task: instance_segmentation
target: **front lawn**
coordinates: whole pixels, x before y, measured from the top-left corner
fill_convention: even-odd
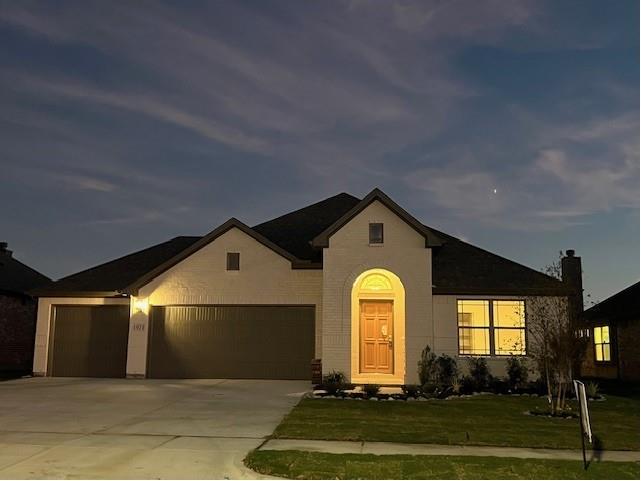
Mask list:
[[[581,448],[578,419],[561,419],[524,415],[527,410],[546,408],[546,398],[484,395],[467,398],[419,402],[304,399],[298,404],[276,429],[272,436],[282,438],[369,441],[384,441],[389,442],[484,445],[551,448]],[[601,440],[601,449],[618,450],[639,450],[639,399],[609,396],[605,402],[589,402],[593,433]]]
[[[611,462],[591,463],[586,472],[581,461],[462,456],[425,456],[353,454],[333,454],[298,451],[280,451],[258,450],[250,453],[245,460],[246,465],[256,471],[263,474],[296,479],[639,479],[639,464]]]

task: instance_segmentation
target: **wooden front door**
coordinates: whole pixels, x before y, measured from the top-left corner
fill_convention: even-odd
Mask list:
[[[391,374],[393,370],[393,301],[360,301],[360,370],[364,373],[380,373]]]

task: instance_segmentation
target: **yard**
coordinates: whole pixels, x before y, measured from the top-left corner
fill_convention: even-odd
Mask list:
[[[583,470],[582,462],[572,461],[465,456],[425,456],[391,455],[378,456],[369,454],[332,454],[295,451],[254,451],[246,458],[246,465],[259,473],[296,479],[639,479],[639,464],[612,462],[592,463],[587,471]]]
[[[526,415],[526,411],[545,408],[546,398],[483,395],[466,398],[416,402],[303,399],[275,430],[273,436],[278,438],[377,441],[409,443],[458,444],[550,448],[581,448],[578,419],[563,419]],[[607,401],[589,403],[593,431],[604,450],[639,450],[639,402],[638,398],[607,396]]]
[[[526,411],[545,408],[546,398],[511,396],[480,395],[468,398],[415,402],[368,401],[315,399],[303,399],[278,426],[273,434],[273,438],[355,441],[525,447],[560,449],[580,449],[578,419],[563,419],[526,415]],[[580,461],[476,456],[455,456],[343,454],[297,451],[255,450],[245,460],[246,465],[260,473],[291,478],[328,479],[557,479],[639,479],[639,462],[592,462],[585,472]],[[589,403],[593,430],[601,449],[638,451],[639,447],[639,397],[607,396],[606,401]]]

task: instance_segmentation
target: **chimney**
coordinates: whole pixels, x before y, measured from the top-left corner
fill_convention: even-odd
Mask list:
[[[573,321],[576,321],[584,309],[583,300],[582,273],[581,258],[575,256],[575,251],[571,249],[566,251],[565,255],[561,260],[561,271],[562,281],[572,292],[568,297],[571,316]]]
[[[4,256],[9,257],[13,256],[12,255],[12,251],[8,249],[7,250],[8,244],[7,242],[0,242],[0,257]]]

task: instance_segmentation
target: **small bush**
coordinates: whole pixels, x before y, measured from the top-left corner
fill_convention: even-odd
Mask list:
[[[514,389],[518,389],[526,384],[528,380],[528,368],[526,360],[523,357],[512,356],[507,359],[507,375],[510,388]]]
[[[491,392],[498,394],[507,394],[510,390],[511,386],[510,382],[500,378],[495,377],[491,377],[489,384],[489,388]]]
[[[323,377],[321,388],[327,391],[328,395],[335,395],[346,388],[345,379],[345,374],[339,371],[331,371]]]
[[[421,354],[421,357],[418,363],[418,372],[419,376],[420,384],[423,385],[436,381],[437,375],[436,359],[436,355],[432,352],[428,344],[423,350]]]
[[[421,394],[421,390],[419,386],[414,384],[409,384],[411,385],[402,385],[401,388],[403,393],[408,397],[416,398]]]
[[[586,396],[591,399],[595,399],[599,397],[599,384],[593,381],[587,384],[586,389]]]
[[[422,395],[427,398],[429,398],[434,397],[438,395],[440,391],[439,385],[435,383],[429,383],[429,382],[421,386]]]
[[[363,387],[363,391],[365,394],[366,398],[376,397],[379,392],[380,388],[380,385],[376,384],[365,384]]]
[[[442,387],[447,387],[451,385],[453,381],[457,379],[459,372],[456,359],[453,358],[448,355],[441,355],[436,358],[437,374],[437,382]]]
[[[470,376],[464,376],[460,381],[461,386],[460,389],[460,393],[463,394],[471,394],[475,391],[476,387],[476,383],[474,379]]]
[[[475,383],[475,390],[482,391],[488,389],[491,377],[489,369],[487,364],[487,360],[482,357],[472,357],[468,359],[470,375],[473,379]]]
[[[436,384],[442,389],[451,385],[453,379],[458,377],[459,371],[456,359],[448,355],[435,356],[428,344],[422,352],[421,357],[418,363],[419,369],[418,368],[419,379],[422,386],[430,384]]]

